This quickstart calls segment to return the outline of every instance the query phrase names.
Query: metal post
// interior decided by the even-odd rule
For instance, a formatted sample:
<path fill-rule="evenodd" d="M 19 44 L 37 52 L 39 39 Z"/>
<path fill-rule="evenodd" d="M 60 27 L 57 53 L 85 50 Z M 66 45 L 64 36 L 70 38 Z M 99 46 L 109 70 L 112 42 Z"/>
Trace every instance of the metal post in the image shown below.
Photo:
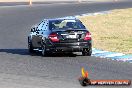
<path fill-rule="evenodd" d="M 29 5 L 32 6 L 32 0 L 29 0 Z"/>

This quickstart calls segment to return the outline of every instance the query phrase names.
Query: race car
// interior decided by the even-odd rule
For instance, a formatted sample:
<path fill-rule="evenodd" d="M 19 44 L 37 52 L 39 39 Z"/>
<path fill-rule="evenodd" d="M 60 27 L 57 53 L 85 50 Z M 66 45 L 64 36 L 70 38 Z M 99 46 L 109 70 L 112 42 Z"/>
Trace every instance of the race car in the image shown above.
<path fill-rule="evenodd" d="M 86 30 L 86 28 L 83 24 L 79 19 L 72 17 L 74 18 L 70 18 L 64 17 L 66 18 L 47 19 L 42 20 L 40 23 L 32 27 L 30 31 L 30 35 L 28 37 L 28 49 L 30 53 L 33 53 L 35 51 L 40 51 L 42 55 L 42 56 L 46 56 L 51 54 L 53 53 L 74 52 L 81 52 L 83 56 L 91 56 L 92 52 L 92 41 L 91 34 L 87 28 Z"/>

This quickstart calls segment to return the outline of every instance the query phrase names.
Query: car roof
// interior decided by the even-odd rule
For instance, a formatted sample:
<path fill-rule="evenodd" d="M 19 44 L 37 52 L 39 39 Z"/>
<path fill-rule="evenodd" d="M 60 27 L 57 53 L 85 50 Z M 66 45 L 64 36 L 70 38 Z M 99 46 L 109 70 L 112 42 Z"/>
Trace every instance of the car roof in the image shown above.
<path fill-rule="evenodd" d="M 72 16 L 69 16 L 65 17 L 58 18 L 46 19 L 41 20 L 43 21 L 49 21 L 62 20 L 80 20 L 77 18 Z M 34 27 L 40 24 L 38 23 L 32 26 L 33 27 Z"/>
<path fill-rule="evenodd" d="M 51 19 L 43 19 L 48 21 L 61 20 L 80 20 L 75 17 L 70 16 L 68 17 L 57 18 Z"/>

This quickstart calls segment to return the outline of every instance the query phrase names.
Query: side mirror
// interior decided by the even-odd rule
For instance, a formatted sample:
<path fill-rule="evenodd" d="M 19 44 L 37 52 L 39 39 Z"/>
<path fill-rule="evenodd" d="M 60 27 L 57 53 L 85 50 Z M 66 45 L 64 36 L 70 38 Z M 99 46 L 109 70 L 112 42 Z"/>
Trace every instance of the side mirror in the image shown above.
<path fill-rule="evenodd" d="M 30 32 L 33 32 L 33 30 L 32 28 Z"/>
<path fill-rule="evenodd" d="M 34 26 L 32 29 L 31 27 L 31 32 L 35 32 L 36 30 L 36 28 Z"/>
<path fill-rule="evenodd" d="M 34 32 L 34 31 L 31 27 L 31 31 L 29 32 Z"/>

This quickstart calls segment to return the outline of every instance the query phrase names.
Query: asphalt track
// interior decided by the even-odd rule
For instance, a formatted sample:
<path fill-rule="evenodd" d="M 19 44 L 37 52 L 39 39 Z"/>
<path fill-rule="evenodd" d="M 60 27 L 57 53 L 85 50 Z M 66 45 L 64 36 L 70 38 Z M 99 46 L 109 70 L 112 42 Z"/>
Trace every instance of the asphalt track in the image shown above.
<path fill-rule="evenodd" d="M 30 55 L 27 50 L 27 37 L 31 26 L 44 18 L 50 18 L 61 17 L 69 15 L 76 15 L 84 13 L 89 13 L 101 11 L 108 10 L 123 8 L 128 8 L 132 7 L 132 1 L 128 1 L 130 2 L 120 2 L 112 3 L 114 2 L 100 3 L 84 3 L 80 4 L 76 3 L 66 4 L 55 4 L 37 5 L 30 7 L 28 6 L 0 7 L 0 88 L 81 88 L 81 87 L 77 79 L 81 74 L 81 70 L 80 72 L 81 67 L 85 67 L 89 72 L 90 79 L 128 79 L 132 80 L 132 64 L 130 63 L 124 62 L 120 62 L 109 60 L 108 59 L 84 56 L 85 57 L 78 55 L 74 54 L 70 56 L 68 55 L 55 55 L 47 57 L 41 57 L 41 55 L 40 54 L 36 54 Z M 99 86 L 99 88 L 104 88 L 107 86 Z M 90 88 L 94 88 L 98 86 L 90 86 Z M 108 88 L 113 88 L 113 86 L 109 86 Z M 121 88 L 123 87 L 117 86 L 114 88 L 118 87 Z M 128 88 L 131 88 L 132 86 L 128 86 Z"/>

